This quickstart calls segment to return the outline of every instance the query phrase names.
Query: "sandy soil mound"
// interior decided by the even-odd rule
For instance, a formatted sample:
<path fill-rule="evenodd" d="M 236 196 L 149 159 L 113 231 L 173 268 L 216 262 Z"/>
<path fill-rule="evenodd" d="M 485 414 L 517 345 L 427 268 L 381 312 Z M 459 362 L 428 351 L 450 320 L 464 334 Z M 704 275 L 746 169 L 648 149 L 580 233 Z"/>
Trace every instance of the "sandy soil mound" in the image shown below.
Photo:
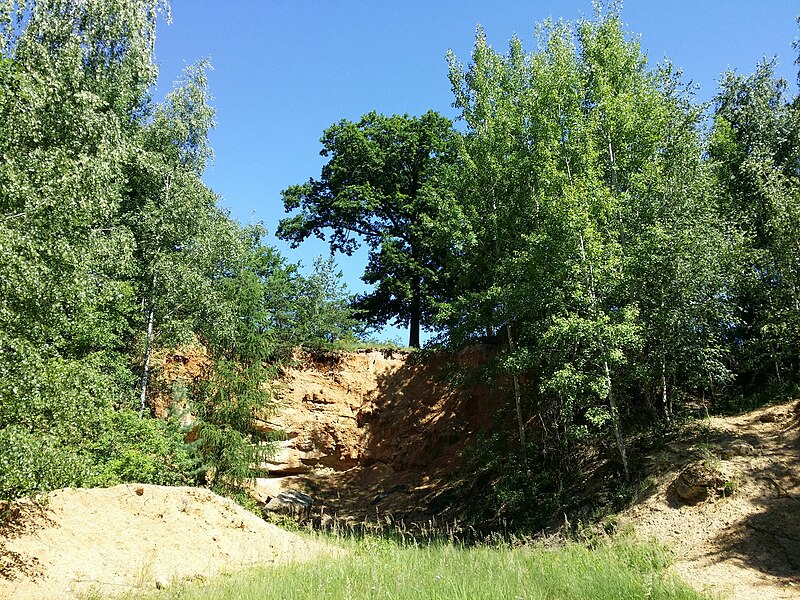
<path fill-rule="evenodd" d="M 260 563 L 274 564 L 313 558 L 322 553 L 336 553 L 338 549 L 309 541 L 269 524 L 232 502 L 205 489 L 130 484 L 104 489 L 68 489 L 51 492 L 44 506 L 23 500 L 5 511 L 13 517 L 0 531 L 0 597 L 14 600 L 75 598 L 79 593 L 94 589 L 107 593 L 153 588 L 177 579 L 201 579 L 222 571 Z"/>
<path fill-rule="evenodd" d="M 684 580 L 698 588 L 733 599 L 800 598 L 800 402 L 761 409 L 738 417 L 713 418 L 702 421 L 686 435 L 674 440 L 660 453 L 651 458 L 652 479 L 656 482 L 636 505 L 622 515 L 622 523 L 633 525 L 637 533 L 645 539 L 655 538 L 671 547 L 677 554 L 675 570 Z M 688 465 L 703 464 L 723 475 L 729 483 L 703 501 L 692 504 L 681 499 L 676 492 L 676 481 Z"/>

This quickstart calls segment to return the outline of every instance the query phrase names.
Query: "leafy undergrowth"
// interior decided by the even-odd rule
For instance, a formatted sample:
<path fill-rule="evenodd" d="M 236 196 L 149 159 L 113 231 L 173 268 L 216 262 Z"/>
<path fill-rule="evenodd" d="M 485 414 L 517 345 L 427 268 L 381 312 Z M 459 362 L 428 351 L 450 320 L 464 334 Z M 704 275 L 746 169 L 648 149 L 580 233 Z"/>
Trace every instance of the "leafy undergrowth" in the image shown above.
<path fill-rule="evenodd" d="M 668 551 L 659 546 L 635 544 L 624 539 L 606 543 L 592 550 L 575 543 L 556 548 L 502 545 L 466 547 L 447 543 L 418 544 L 400 543 L 382 538 L 334 539 L 350 552 L 344 557 L 323 559 L 310 563 L 278 567 L 261 567 L 218 577 L 199 583 L 178 583 L 149 595 L 136 594 L 136 598 L 161 599 L 198 599 L 237 600 L 279 598 L 284 600 L 314 598 L 470 599 L 479 598 L 538 599 L 638 599 L 645 598 L 698 599 L 703 597 L 665 571 L 671 559 Z"/>

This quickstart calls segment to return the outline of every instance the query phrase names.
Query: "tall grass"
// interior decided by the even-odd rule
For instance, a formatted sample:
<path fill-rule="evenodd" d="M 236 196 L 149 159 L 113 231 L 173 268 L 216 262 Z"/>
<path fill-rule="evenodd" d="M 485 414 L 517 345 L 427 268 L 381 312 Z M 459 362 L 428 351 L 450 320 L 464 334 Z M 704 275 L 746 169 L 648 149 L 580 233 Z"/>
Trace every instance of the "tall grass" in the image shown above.
<path fill-rule="evenodd" d="M 698 599 L 702 597 L 665 571 L 670 559 L 668 552 L 659 546 L 637 544 L 624 540 L 605 543 L 592 550 L 574 543 L 557 548 L 500 545 L 468 547 L 450 543 L 406 544 L 377 537 L 365 537 L 360 539 L 334 540 L 349 552 L 346 556 L 324 558 L 304 564 L 254 569 L 216 577 L 203 584 L 178 584 L 150 595 L 136 594 L 136 598 L 193 600 L 198 599 L 234 600 L 278 599 L 283 600 L 308 599 L 507 599 L 511 600 L 566 599 Z"/>

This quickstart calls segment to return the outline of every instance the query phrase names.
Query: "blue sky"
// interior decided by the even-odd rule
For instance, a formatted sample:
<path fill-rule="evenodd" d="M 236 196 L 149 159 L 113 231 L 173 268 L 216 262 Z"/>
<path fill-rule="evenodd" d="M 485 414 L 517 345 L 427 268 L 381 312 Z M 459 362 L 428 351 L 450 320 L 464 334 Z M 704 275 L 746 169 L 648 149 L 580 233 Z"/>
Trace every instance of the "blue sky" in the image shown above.
<path fill-rule="evenodd" d="M 421 114 L 430 108 L 455 118 L 445 56 L 451 48 L 466 65 L 469 59 L 477 23 L 482 25 L 493 47 L 504 51 L 511 36 L 517 34 L 529 50 L 535 48 L 534 25 L 549 17 L 571 20 L 592 13 L 591 1 L 461 1 L 237 0 L 172 0 L 172 25 L 161 24 L 155 49 L 161 73 L 157 99 L 167 92 L 185 65 L 209 56 L 214 69 L 208 76 L 219 123 L 210 137 L 217 157 L 205 176 L 206 183 L 220 195 L 222 204 L 241 222 L 261 221 L 273 234 L 283 213 L 280 190 L 319 175 L 322 164 L 319 139 L 324 128 L 343 118 L 354 120 L 372 110 L 387 114 Z M 779 73 L 795 88 L 796 70 L 791 42 L 799 35 L 795 19 L 800 12 L 797 0 L 628 0 L 621 11 L 628 33 L 638 35 L 652 65 L 668 56 L 699 88 L 698 99 L 711 100 L 720 76 L 727 68 L 749 74 L 763 57 L 779 56 Z M 289 259 L 311 265 L 315 256 L 328 253 L 326 244 L 310 239 L 295 251 L 270 235 L 269 242 L 279 247 Z M 364 253 L 339 261 L 351 292 L 365 289 L 359 279 L 367 259 Z M 405 332 L 387 328 L 382 338 L 406 340 Z"/>

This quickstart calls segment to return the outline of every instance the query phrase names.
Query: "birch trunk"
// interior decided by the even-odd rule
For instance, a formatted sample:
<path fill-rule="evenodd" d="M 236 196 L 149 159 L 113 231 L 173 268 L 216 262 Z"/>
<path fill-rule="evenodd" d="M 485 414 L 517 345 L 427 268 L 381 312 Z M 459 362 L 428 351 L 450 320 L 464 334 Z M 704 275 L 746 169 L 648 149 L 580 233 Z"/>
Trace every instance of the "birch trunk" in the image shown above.
<path fill-rule="evenodd" d="M 605 379 L 607 387 L 609 403 L 612 415 L 612 426 L 618 449 L 623 465 L 626 482 L 630 480 L 630 475 L 627 454 L 621 429 L 621 425 L 614 395 L 613 383 L 604 345 L 601 342 L 600 351 L 603 356 L 603 362 Z M 596 316 L 597 310 L 597 303 L 594 285 L 593 270 L 592 266 L 587 257 L 582 232 L 579 236 L 580 248 L 582 259 L 588 267 L 588 280 L 591 305 L 593 314 Z"/>
<path fill-rule="evenodd" d="M 148 315 L 146 343 L 142 381 L 140 396 L 140 406 L 139 417 L 143 418 L 146 407 L 146 402 L 148 381 L 153 341 L 153 332 L 155 308 L 155 299 L 153 294 Z M 153 278 L 153 290 L 155 286 L 155 275 Z"/>
<path fill-rule="evenodd" d="M 666 421 L 669 425 L 670 422 L 671 414 L 670 406 L 668 400 L 668 396 L 666 379 L 665 366 L 665 360 L 662 353 L 661 368 L 661 376 L 662 398 L 662 405 Z"/>
<path fill-rule="evenodd" d="M 612 424 L 617 445 L 622 461 L 626 482 L 630 481 L 630 474 L 628 460 L 620 423 L 618 410 L 616 405 L 608 361 L 604 360 L 604 364 L 606 383 L 608 387 L 608 394 L 609 402 L 612 414 Z"/>
<path fill-rule="evenodd" d="M 524 421 L 521 406 L 521 396 L 518 373 L 513 372 L 512 376 L 515 400 L 515 406 L 518 425 L 523 465 L 528 474 L 530 471 L 527 458 L 527 448 Z M 509 351 L 513 353 L 515 347 L 513 340 L 510 322 L 506 326 Z"/>

